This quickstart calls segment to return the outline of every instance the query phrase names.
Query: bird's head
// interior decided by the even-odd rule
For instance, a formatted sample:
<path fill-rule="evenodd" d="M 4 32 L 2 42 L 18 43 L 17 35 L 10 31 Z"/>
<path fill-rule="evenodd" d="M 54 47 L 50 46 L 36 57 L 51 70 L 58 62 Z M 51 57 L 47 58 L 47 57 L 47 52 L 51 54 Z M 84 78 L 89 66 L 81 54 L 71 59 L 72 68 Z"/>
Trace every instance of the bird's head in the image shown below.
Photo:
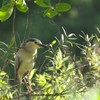
<path fill-rule="evenodd" d="M 32 38 L 24 42 L 23 46 L 24 48 L 25 49 L 29 51 L 33 50 L 37 50 L 39 48 L 48 48 L 48 46 L 47 46 L 40 41 L 41 40 L 34 38 Z"/>

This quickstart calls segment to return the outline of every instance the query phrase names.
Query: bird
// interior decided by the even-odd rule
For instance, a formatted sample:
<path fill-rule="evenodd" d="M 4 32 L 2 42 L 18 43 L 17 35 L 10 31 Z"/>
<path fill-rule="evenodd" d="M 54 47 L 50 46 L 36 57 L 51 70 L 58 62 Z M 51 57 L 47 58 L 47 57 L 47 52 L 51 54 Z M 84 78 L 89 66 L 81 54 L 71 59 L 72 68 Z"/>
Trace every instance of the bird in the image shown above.
<path fill-rule="evenodd" d="M 42 43 L 39 39 L 35 38 L 32 38 L 25 41 L 26 42 L 21 43 L 20 47 L 17 51 L 15 57 L 15 77 L 17 77 L 21 85 L 22 84 L 24 83 L 22 81 L 24 76 L 27 72 L 29 74 L 28 77 L 28 83 L 30 84 L 31 83 L 29 77 L 30 73 L 33 68 L 35 64 L 36 60 L 35 60 L 37 56 L 37 49 L 42 48 L 47 48 L 49 47 L 44 44 L 42 44 Z"/>

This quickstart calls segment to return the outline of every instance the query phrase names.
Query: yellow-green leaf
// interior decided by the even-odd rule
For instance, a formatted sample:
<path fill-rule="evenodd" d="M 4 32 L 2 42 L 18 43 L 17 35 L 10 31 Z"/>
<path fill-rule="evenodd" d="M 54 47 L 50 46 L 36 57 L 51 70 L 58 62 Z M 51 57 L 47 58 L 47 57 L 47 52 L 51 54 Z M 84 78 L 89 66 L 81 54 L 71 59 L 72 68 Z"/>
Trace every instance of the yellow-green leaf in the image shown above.
<path fill-rule="evenodd" d="M 30 74 L 29 79 L 31 79 L 36 71 L 36 69 L 33 69 Z"/>
<path fill-rule="evenodd" d="M 6 5 L 1 7 L 0 10 L 0 19 L 2 22 L 8 19 L 11 15 L 13 11 L 13 5 L 12 4 L 8 4 Z"/>
<path fill-rule="evenodd" d="M 37 79 L 36 79 L 39 85 L 40 86 L 44 86 L 46 84 L 46 80 L 45 76 L 41 75 L 37 75 Z"/>
<path fill-rule="evenodd" d="M 52 41 L 51 45 L 52 43 L 52 45 L 56 44 L 56 40 L 53 40 L 55 41 Z"/>
<path fill-rule="evenodd" d="M 59 13 L 54 9 L 48 8 L 50 9 L 47 9 L 45 10 L 43 15 L 48 17 L 51 18 L 57 15 Z"/>
<path fill-rule="evenodd" d="M 28 10 L 28 8 L 25 1 L 24 0 L 20 0 L 16 2 L 16 7 L 19 11 L 23 12 L 27 12 Z"/>
<path fill-rule="evenodd" d="M 6 74 L 3 70 L 1 73 L 0 71 L 0 76 L 2 76 L 6 75 Z"/>
<path fill-rule="evenodd" d="M 41 7 L 47 7 L 51 6 L 50 0 L 34 0 L 34 4 L 35 3 Z"/>

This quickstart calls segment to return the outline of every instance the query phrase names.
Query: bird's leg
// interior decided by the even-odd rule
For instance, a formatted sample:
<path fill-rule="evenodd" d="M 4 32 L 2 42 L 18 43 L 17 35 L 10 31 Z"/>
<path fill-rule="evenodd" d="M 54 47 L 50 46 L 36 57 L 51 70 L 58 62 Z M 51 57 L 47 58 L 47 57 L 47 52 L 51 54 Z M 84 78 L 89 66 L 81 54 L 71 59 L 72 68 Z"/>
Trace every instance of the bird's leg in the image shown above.
<path fill-rule="evenodd" d="M 28 78 L 29 90 L 32 91 L 33 91 L 32 87 L 31 86 L 31 82 L 30 75 L 30 71 L 28 74 Z"/>
<path fill-rule="evenodd" d="M 23 84 L 22 79 L 22 78 L 21 74 L 18 74 L 18 78 L 21 86 Z"/>

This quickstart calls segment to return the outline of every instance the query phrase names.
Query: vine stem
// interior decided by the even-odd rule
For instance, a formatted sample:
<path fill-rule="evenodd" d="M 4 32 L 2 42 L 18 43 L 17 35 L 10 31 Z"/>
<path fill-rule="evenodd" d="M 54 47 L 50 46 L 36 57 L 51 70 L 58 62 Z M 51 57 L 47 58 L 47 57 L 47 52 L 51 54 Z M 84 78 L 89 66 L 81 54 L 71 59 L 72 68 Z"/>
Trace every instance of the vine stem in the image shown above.
<path fill-rule="evenodd" d="M 16 12 L 16 8 L 14 6 L 14 10 L 13 19 L 12 32 L 13 37 L 15 38 L 15 24 Z M 17 46 L 16 43 L 16 38 L 15 41 L 15 48 Z"/>

